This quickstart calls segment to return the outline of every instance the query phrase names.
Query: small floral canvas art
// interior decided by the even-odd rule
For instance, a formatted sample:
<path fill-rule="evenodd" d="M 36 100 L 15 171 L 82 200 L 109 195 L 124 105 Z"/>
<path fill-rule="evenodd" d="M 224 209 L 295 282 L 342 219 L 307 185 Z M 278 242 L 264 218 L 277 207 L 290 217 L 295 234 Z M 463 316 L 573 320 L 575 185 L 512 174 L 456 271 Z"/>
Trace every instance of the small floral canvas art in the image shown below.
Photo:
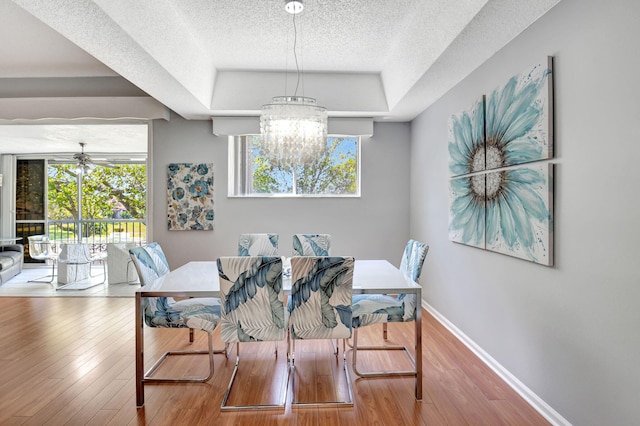
<path fill-rule="evenodd" d="M 168 185 L 167 189 L 168 207 L 168 230 L 213 230 L 214 218 L 214 206 L 213 192 L 214 188 L 213 163 L 170 163 L 168 167 Z"/>

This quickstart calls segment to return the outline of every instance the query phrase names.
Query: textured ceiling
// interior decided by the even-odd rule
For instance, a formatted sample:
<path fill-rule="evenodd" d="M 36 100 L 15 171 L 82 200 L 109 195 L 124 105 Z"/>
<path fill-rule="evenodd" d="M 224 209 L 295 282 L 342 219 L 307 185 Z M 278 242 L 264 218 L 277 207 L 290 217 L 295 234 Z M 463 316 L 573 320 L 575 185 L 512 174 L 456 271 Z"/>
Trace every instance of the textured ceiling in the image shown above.
<path fill-rule="evenodd" d="M 330 116 L 353 116 L 406 121 L 412 119 L 556 4 L 557 0 L 305 0 L 305 10 L 294 18 L 284 11 L 284 0 L 87 0 L 82 2 L 67 0 L 0 0 L 0 38 L 16 42 L 0 45 L 0 78 L 37 77 L 43 78 L 121 76 L 187 120 L 229 115 L 257 115 L 261 106 L 274 96 L 294 94 L 296 83 L 296 64 L 293 52 L 295 36 L 298 65 L 304 73 L 297 94 L 317 98 L 319 104 L 327 107 Z"/>

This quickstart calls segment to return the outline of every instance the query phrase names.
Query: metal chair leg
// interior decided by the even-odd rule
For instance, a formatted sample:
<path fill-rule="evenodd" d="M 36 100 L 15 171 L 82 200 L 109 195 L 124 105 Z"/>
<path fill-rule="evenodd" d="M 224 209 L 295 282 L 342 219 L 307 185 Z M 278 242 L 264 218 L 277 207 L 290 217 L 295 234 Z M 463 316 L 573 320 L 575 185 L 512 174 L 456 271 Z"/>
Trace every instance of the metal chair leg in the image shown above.
<path fill-rule="evenodd" d="M 357 352 L 360 350 L 404 350 L 414 367 L 416 367 L 415 359 L 407 347 L 402 345 L 358 346 L 357 342 L 358 332 L 358 328 L 353 328 L 353 344 L 349 345 L 353 352 L 352 363 L 352 367 L 355 374 L 362 378 L 381 377 L 406 376 L 417 376 L 417 370 L 398 370 L 369 372 L 363 372 L 358 369 L 357 364 Z"/>
<path fill-rule="evenodd" d="M 107 274 L 106 267 L 106 263 L 105 259 L 98 259 L 99 262 L 102 263 L 103 269 L 103 274 L 102 272 L 103 280 L 101 283 L 104 283 L 106 280 Z M 92 263 L 91 261 L 89 268 L 89 274 L 90 278 L 92 278 L 98 276 L 96 273 L 96 275 L 92 275 L 91 273 L 92 267 Z"/>
<path fill-rule="evenodd" d="M 333 406 L 342 407 L 353 407 L 353 394 L 350 377 L 347 365 L 345 346 L 346 339 L 343 339 L 343 368 L 346 380 L 348 391 L 348 399 L 345 401 L 323 401 L 301 402 L 295 400 L 296 395 L 295 388 L 295 366 L 294 362 L 295 354 L 295 340 L 292 341 L 292 349 L 290 359 L 291 359 L 290 363 L 292 396 L 291 404 L 292 408 L 317 407 Z M 336 344 L 335 351 L 337 357 L 338 349 Z M 331 339 L 332 345 L 333 343 L 333 339 Z"/>
<path fill-rule="evenodd" d="M 42 277 L 36 279 L 30 280 L 27 282 L 42 283 L 53 283 L 55 276 L 56 276 L 55 271 L 55 261 L 52 261 L 52 272 L 50 275 L 46 275 Z M 51 277 L 52 278 L 48 281 L 42 279 L 47 278 L 49 278 L 47 277 Z"/>
<path fill-rule="evenodd" d="M 281 396 L 280 403 L 274 404 L 240 405 L 242 406 L 234 405 L 228 405 L 227 402 L 239 367 L 240 357 L 240 344 L 236 342 L 236 354 L 237 354 L 235 366 L 221 405 L 221 411 L 254 410 L 277 409 L 285 410 L 287 392 L 288 390 L 289 374 L 288 368 L 285 368 L 285 372 L 286 378 L 283 392 L 281 392 Z M 276 359 L 277 357 L 277 350 L 276 352 Z"/>
<path fill-rule="evenodd" d="M 213 349 L 213 338 L 212 333 L 207 332 L 208 340 L 208 350 L 175 351 L 169 351 L 164 353 L 144 375 L 143 382 L 148 383 L 152 383 L 167 382 L 171 383 L 180 382 L 206 382 L 214 375 L 214 354 L 224 353 L 228 357 L 227 345 L 222 349 Z M 179 355 L 209 355 L 209 374 L 205 377 L 165 378 L 167 377 L 160 378 L 152 377 L 152 375 L 169 356 L 178 356 Z"/>

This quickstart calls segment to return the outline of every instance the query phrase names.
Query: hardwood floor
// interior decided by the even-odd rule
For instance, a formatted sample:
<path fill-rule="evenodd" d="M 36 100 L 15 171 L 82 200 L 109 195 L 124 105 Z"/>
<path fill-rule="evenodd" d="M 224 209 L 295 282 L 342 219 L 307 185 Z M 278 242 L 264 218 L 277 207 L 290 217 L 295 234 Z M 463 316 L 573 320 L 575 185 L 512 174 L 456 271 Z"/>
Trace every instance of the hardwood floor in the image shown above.
<path fill-rule="evenodd" d="M 288 403 L 285 412 L 269 411 L 220 412 L 220 407 L 236 358 L 234 350 L 227 360 L 223 355 L 216 355 L 214 377 L 206 384 L 158 384 L 145 386 L 145 405 L 141 409 L 135 406 L 134 324 L 134 301 L 130 298 L 0 298 L 0 425 L 24 424 L 29 425 L 116 425 L 139 424 L 168 425 L 243 425 L 325 425 L 329 424 L 378 425 L 547 425 L 545 420 L 434 319 L 423 310 L 423 402 L 414 400 L 414 380 L 410 378 L 376 379 L 357 379 L 350 369 L 355 401 L 354 408 L 291 408 Z M 274 399 L 284 384 L 286 356 L 285 341 L 279 344 L 278 358 L 274 357 L 273 343 L 266 342 L 242 344 L 240 371 L 230 403 L 260 403 Z M 296 399 L 328 399 L 344 396 L 346 387 L 339 364 L 331 354 L 331 345 L 326 341 L 296 342 Z M 165 349 L 188 348 L 187 330 L 145 329 L 145 357 L 148 367 Z M 206 356 L 180 357 L 163 368 L 165 374 L 199 374 L 207 370 Z M 402 367 L 404 355 L 397 351 L 358 352 L 366 367 L 374 367 L 382 362 Z M 388 339 L 401 343 L 411 344 L 413 324 L 391 324 Z M 359 336 L 361 342 L 382 340 L 379 326 L 363 328 Z M 196 346 L 206 348 L 206 335 L 196 331 Z"/>
<path fill-rule="evenodd" d="M 138 283 L 128 283 L 108 284 L 108 280 L 103 276 L 101 265 L 95 265 L 92 269 L 92 278 L 84 280 L 78 281 L 78 287 L 87 287 L 87 283 L 96 284 L 87 288 L 81 289 L 77 289 L 67 288 L 63 290 L 56 289 L 59 285 L 56 278 L 52 283 L 40 282 L 30 282 L 28 281 L 47 277 L 51 272 L 51 267 L 40 268 L 25 267 L 22 272 L 8 281 L 0 285 L 0 297 L 134 297 L 136 289 L 140 287 Z"/>

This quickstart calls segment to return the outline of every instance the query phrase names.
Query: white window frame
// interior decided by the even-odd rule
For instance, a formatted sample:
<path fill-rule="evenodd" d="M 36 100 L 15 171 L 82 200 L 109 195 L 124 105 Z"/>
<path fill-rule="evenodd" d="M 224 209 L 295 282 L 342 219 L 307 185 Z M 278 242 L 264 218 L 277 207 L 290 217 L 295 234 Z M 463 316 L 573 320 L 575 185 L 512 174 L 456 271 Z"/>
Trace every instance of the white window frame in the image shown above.
<path fill-rule="evenodd" d="M 357 140 L 356 147 L 356 189 L 355 193 L 345 194 L 309 194 L 287 193 L 245 193 L 248 184 L 252 178 L 252 171 L 251 167 L 247 167 L 248 162 L 252 159 L 246 147 L 248 137 L 256 135 L 237 135 L 228 137 L 228 198 L 276 198 L 280 197 L 285 198 L 357 198 L 361 197 L 361 153 L 362 139 L 360 136 L 346 135 L 329 135 L 330 138 L 354 138 Z"/>

